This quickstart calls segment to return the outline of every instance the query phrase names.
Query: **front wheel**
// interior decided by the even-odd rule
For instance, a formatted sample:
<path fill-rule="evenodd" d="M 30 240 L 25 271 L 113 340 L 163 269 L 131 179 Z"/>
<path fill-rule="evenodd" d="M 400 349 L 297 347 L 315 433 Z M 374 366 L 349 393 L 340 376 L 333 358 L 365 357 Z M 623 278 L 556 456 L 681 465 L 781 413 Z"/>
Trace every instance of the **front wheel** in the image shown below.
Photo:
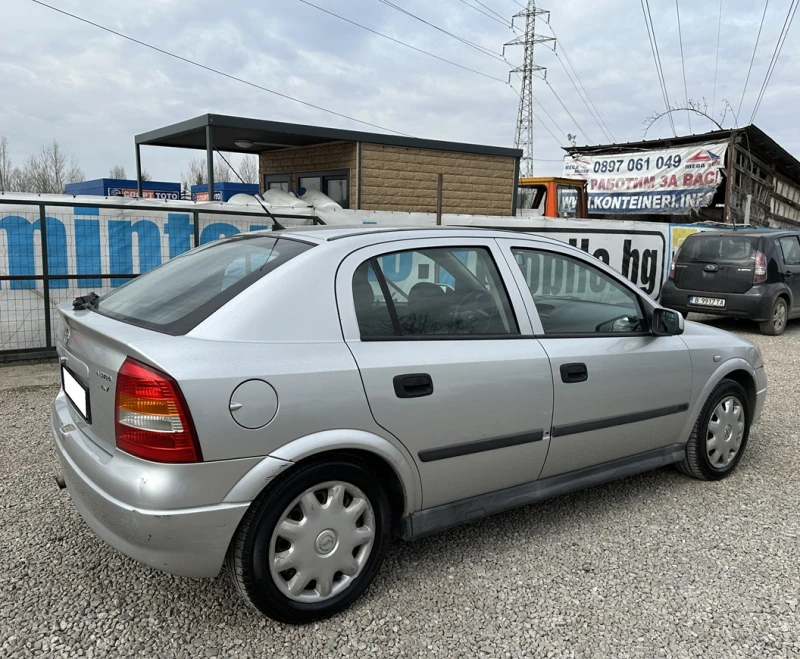
<path fill-rule="evenodd" d="M 785 330 L 788 318 L 788 305 L 784 297 L 778 297 L 773 306 L 770 318 L 759 323 L 761 333 L 774 336 L 782 334 Z"/>
<path fill-rule="evenodd" d="M 301 466 L 264 492 L 253 503 L 243 519 L 231 544 L 227 559 L 229 570 L 241 594 L 257 609 L 275 621 L 290 623 L 307 623 L 332 616 L 352 604 L 370 585 L 383 562 L 389 543 L 391 515 L 388 501 L 374 474 L 363 463 L 337 460 Z"/>
<path fill-rule="evenodd" d="M 747 394 L 741 385 L 733 380 L 723 379 L 712 391 L 698 418 L 687 445 L 685 459 L 677 465 L 684 474 L 703 480 L 719 480 L 729 475 L 735 468 L 743 455 L 749 436 L 751 412 Z"/>

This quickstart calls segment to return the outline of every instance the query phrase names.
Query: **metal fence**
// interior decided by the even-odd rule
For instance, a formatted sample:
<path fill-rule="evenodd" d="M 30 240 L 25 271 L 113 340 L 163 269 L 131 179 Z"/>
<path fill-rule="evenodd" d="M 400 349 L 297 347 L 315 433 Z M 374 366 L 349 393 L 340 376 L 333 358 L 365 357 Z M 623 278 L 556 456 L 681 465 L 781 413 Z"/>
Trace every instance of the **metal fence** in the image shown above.
<path fill-rule="evenodd" d="M 272 227 L 272 221 L 264 212 L 194 209 L 188 204 L 161 205 L 100 203 L 27 199 L 0 199 L 0 362 L 53 356 L 56 307 L 90 291 L 102 294 L 194 247 L 236 233 Z M 272 213 L 285 227 L 324 224 L 316 215 Z"/>

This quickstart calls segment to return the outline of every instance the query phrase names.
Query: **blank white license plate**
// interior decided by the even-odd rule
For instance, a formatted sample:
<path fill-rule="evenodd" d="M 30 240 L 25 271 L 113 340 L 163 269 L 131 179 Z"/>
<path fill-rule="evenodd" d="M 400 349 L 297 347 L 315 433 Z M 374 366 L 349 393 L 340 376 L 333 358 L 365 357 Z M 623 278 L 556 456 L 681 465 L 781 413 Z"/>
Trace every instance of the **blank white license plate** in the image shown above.
<path fill-rule="evenodd" d="M 695 296 L 689 296 L 689 303 L 693 305 L 712 307 L 721 308 L 725 308 L 725 300 L 720 298 L 716 298 Z"/>
<path fill-rule="evenodd" d="M 64 390 L 68 398 L 84 419 L 90 422 L 89 401 L 88 389 L 74 376 L 70 370 L 63 366 L 61 369 L 62 382 Z"/>

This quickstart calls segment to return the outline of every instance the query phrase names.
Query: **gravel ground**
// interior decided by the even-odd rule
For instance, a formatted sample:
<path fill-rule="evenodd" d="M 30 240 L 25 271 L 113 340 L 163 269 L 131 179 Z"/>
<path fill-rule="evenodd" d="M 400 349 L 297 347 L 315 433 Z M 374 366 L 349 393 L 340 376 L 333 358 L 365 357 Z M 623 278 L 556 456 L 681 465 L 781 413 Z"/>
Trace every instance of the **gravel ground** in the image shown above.
<path fill-rule="evenodd" d="M 366 656 L 509 657 L 800 657 L 800 493 L 794 481 L 800 467 L 800 387 L 799 323 L 793 323 L 783 337 L 761 337 L 750 324 L 714 321 L 719 326 L 739 332 L 761 344 L 772 387 L 761 422 L 753 430 L 748 450 L 736 473 L 720 483 L 700 483 L 666 469 L 525 508 L 412 544 L 395 543 L 375 584 L 354 608 L 330 621 L 305 627 L 288 627 L 262 618 L 239 600 L 226 576 L 200 582 L 157 573 L 114 552 L 87 529 L 66 494 L 53 485 L 57 466 L 47 429 L 48 408 L 56 390 L 49 385 L 0 391 L 0 657 L 289 657 Z"/>

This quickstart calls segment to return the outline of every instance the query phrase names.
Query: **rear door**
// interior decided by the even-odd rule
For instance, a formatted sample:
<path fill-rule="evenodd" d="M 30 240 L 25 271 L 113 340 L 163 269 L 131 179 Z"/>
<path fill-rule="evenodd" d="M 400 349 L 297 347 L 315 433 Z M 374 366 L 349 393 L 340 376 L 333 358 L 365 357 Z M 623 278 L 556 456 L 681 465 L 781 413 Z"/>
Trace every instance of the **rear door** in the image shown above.
<path fill-rule="evenodd" d="M 519 284 L 532 311 L 534 329 L 550 359 L 554 383 L 554 403 L 552 437 L 548 456 L 541 477 L 548 477 L 665 447 L 677 442 L 686 418 L 691 397 L 692 373 L 689 352 L 680 337 L 654 337 L 648 330 L 640 296 L 625 283 L 579 256 L 566 254 L 548 245 L 532 245 L 521 239 L 504 239 L 500 241 L 510 265 L 514 263 Z"/>
<path fill-rule="evenodd" d="M 722 294 L 737 294 L 747 292 L 753 285 L 755 261 L 760 239 L 754 236 L 731 233 L 725 235 L 705 233 L 698 233 L 687 237 L 680 250 L 676 264 L 674 281 L 676 288 Z"/>
<path fill-rule="evenodd" d="M 445 238 L 390 242 L 356 251 L 344 260 L 337 275 L 337 291 L 344 336 L 358 364 L 371 409 L 377 423 L 400 440 L 414 457 L 419 469 L 423 487 L 423 505 L 427 508 L 536 480 L 547 456 L 553 403 L 553 386 L 548 358 L 539 341 L 532 337 L 530 322 L 506 261 L 498 257 L 495 240 Z"/>
<path fill-rule="evenodd" d="M 792 292 L 793 299 L 792 306 L 792 313 L 796 313 L 800 312 L 800 241 L 797 235 L 789 235 L 778 238 L 778 248 L 779 256 L 782 260 L 782 268 L 781 275 L 784 282 L 788 285 Z"/>

